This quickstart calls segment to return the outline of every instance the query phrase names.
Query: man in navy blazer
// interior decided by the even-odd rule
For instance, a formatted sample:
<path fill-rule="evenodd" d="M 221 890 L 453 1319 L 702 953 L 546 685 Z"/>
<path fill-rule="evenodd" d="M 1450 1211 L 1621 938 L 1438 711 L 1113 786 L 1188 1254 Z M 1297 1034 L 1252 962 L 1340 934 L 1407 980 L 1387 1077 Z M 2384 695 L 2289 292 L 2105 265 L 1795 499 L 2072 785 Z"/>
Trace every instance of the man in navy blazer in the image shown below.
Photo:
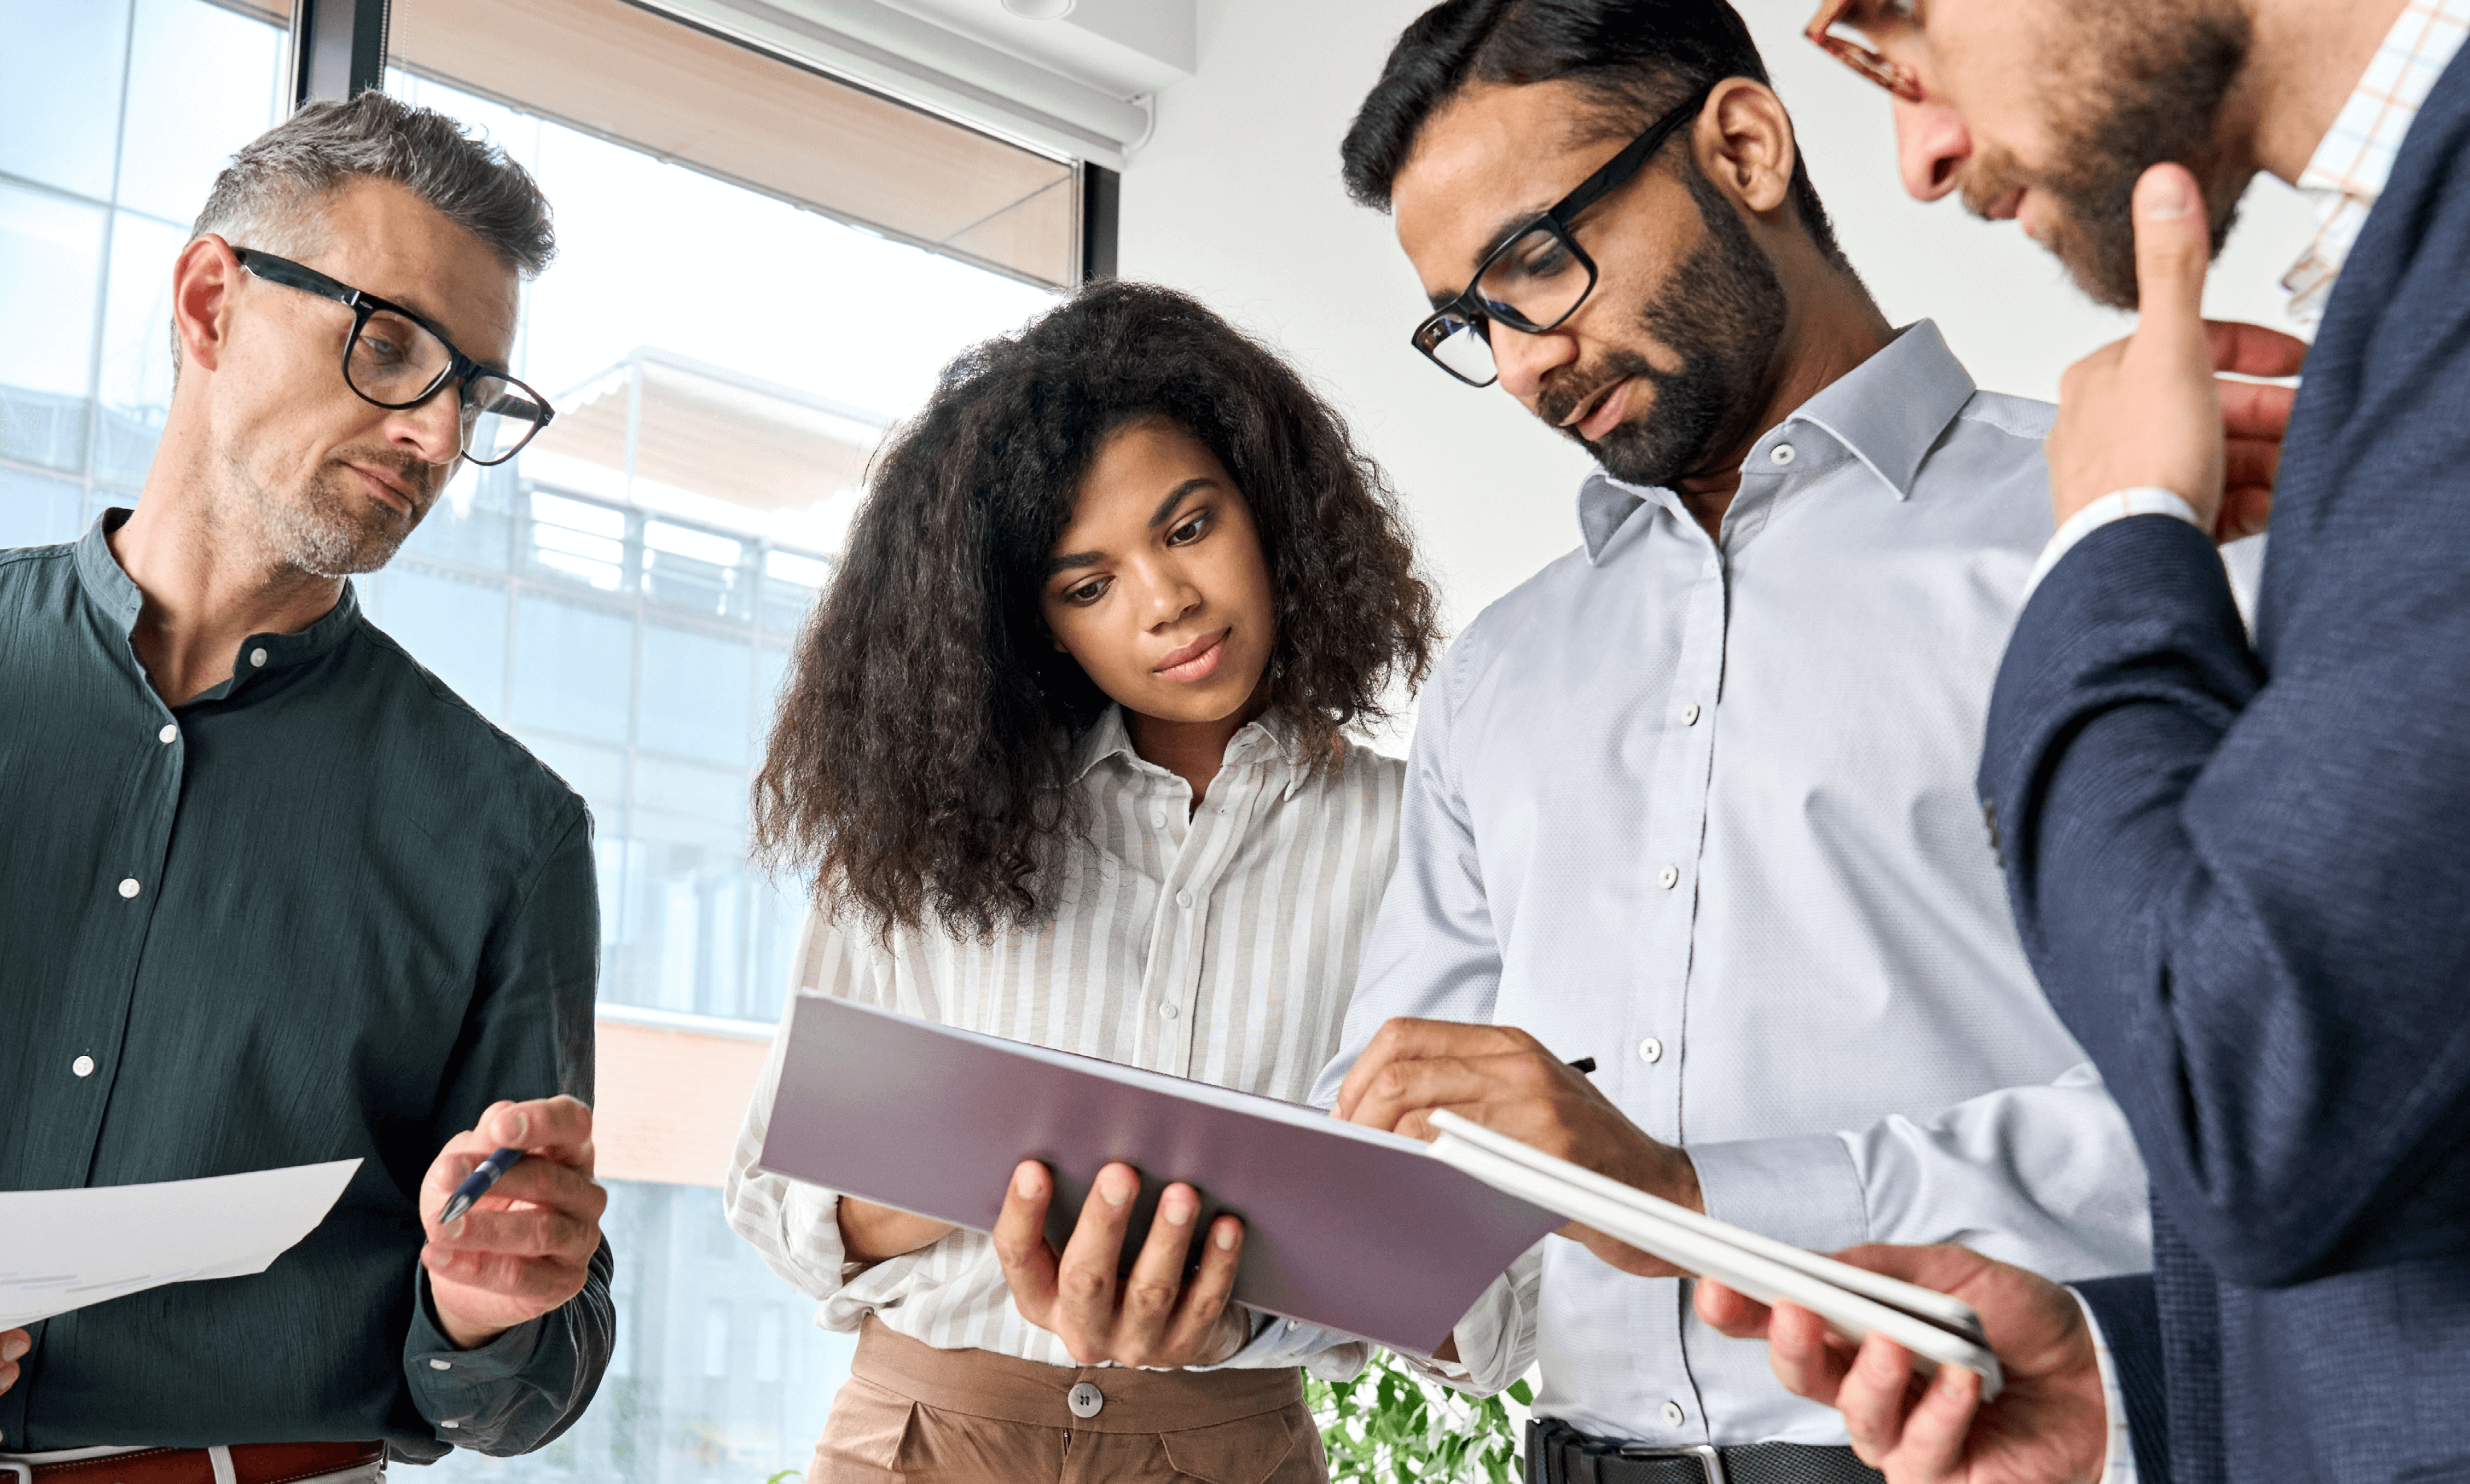
<path fill-rule="evenodd" d="M 1702 1285 L 1700 1314 L 1733 1333 L 1766 1333 L 1785 1384 L 1842 1408 L 1857 1450 L 1891 1478 L 2230 1480 L 2470 1480 L 2470 0 L 1931 0 L 1927 8 L 1858 0 L 1826 6 L 1812 35 L 1895 92 L 1906 187 L 2021 220 L 2096 296 L 2142 311 L 2136 333 L 2071 369 L 2048 446 L 2059 526 L 1996 682 L 1980 785 L 2024 940 L 2045 991 L 2128 1113 L 2151 1173 L 2155 1271 L 2067 1290 L 1958 1249 L 1856 1249 L 1853 1260 L 1963 1295 L 1979 1310 L 2006 1367 L 2008 1391 L 1985 1406 L 1969 1375 L 1948 1370 L 1922 1389 L 1895 1346 L 1831 1343 L 1810 1316 Z M 2296 370 L 2297 341 L 2200 317 L 2204 267 L 2257 168 L 2316 194 L 2323 231 L 2285 284 L 2323 317 L 2273 470 L 2278 393 L 2214 374 Z M 2259 523 L 2269 504 L 2274 534 L 2250 642 L 2213 543 Z"/>

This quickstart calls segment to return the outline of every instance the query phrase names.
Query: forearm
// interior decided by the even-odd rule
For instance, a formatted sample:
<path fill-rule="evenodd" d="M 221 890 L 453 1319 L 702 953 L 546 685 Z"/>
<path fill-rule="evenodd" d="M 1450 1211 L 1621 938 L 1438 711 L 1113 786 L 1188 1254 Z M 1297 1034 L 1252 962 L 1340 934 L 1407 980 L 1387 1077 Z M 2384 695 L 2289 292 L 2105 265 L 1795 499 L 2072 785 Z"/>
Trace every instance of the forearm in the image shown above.
<path fill-rule="evenodd" d="M 958 1229 L 952 1224 L 843 1195 L 836 1203 L 835 1218 L 847 1264 L 869 1265 L 924 1248 Z"/>

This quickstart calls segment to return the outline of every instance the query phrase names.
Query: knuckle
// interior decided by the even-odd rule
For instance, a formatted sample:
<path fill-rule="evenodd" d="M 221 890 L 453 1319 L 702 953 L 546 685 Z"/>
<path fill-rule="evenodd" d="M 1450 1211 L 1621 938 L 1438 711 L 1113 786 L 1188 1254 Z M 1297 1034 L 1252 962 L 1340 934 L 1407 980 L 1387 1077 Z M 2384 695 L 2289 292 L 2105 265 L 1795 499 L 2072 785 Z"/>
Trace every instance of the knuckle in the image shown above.
<path fill-rule="evenodd" d="M 1059 1291 L 1068 1300 L 1092 1304 L 1103 1302 L 1107 1296 L 1109 1285 L 1102 1274 L 1085 1266 L 1073 1266 L 1063 1271 L 1059 1277 Z"/>
<path fill-rule="evenodd" d="M 1175 1286 L 1153 1280 L 1136 1280 L 1126 1290 L 1125 1301 L 1126 1309 L 1145 1313 L 1165 1312 L 1174 1307 L 1177 1291 Z"/>

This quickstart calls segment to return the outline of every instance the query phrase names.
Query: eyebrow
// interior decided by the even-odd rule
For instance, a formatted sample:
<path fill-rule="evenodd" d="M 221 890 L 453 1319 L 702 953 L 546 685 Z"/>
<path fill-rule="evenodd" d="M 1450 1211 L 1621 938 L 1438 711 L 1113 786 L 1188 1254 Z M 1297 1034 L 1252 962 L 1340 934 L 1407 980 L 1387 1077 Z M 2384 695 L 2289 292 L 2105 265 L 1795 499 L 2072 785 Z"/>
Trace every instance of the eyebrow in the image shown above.
<path fill-rule="evenodd" d="M 1179 484 L 1172 490 L 1150 519 L 1148 525 L 1153 529 L 1164 524 L 1173 517 L 1184 499 L 1197 491 L 1217 486 L 1218 481 L 1209 476 L 1196 476 Z M 1095 565 L 1105 560 L 1106 554 L 1098 550 L 1057 555 L 1047 563 L 1045 573 L 1047 579 L 1072 568 Z"/>

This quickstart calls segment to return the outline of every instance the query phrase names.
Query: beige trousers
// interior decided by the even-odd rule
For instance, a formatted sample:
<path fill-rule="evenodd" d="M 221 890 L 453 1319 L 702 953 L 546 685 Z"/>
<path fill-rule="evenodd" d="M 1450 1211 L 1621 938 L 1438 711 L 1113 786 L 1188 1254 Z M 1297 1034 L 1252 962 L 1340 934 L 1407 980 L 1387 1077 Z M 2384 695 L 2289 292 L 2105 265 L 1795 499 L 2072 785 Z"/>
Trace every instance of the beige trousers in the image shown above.
<path fill-rule="evenodd" d="M 1070 1484 L 1324 1484 L 1328 1474 L 1321 1444 L 1293 1369 L 1199 1372 L 1059 1367 L 976 1350 L 945 1351 L 897 1333 L 870 1315 L 864 1322 L 850 1381 L 839 1392 L 806 1476 L 807 1484 L 952 1484 L 1013 1480 Z"/>

